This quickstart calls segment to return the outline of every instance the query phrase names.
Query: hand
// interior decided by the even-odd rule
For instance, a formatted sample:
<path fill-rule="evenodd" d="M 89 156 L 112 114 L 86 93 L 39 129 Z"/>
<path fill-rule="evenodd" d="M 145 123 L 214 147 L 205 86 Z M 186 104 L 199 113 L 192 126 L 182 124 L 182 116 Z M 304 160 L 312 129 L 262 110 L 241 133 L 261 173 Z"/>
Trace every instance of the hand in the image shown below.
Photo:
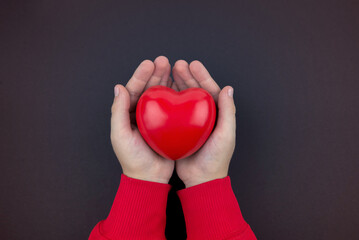
<path fill-rule="evenodd" d="M 137 102 L 143 91 L 152 86 L 157 85 L 172 86 L 172 81 L 169 76 L 171 69 L 168 59 L 166 57 L 160 56 L 153 62 L 149 60 L 142 61 L 125 87 L 123 85 L 117 84 L 114 89 L 115 96 L 111 110 L 112 114 L 111 121 L 111 140 L 113 149 L 121 165 L 124 174 L 129 177 L 149 181 L 163 183 L 168 183 L 174 169 L 174 161 L 163 158 L 152 150 L 143 139 L 135 123 L 135 111 Z"/>
<path fill-rule="evenodd" d="M 235 146 L 236 126 L 236 120 L 235 116 L 236 110 L 233 98 L 233 87 L 227 86 L 221 90 L 200 61 L 193 61 L 190 65 L 182 60 L 178 60 L 175 65 L 172 72 L 175 83 L 172 88 L 176 90 L 183 90 L 190 87 L 200 87 L 208 91 L 213 97 L 218 107 L 218 116 L 217 123 L 214 130 L 206 142 L 195 154 L 183 159 L 176 161 L 176 170 L 179 177 L 184 183 L 188 187 L 196 185 L 216 179 L 226 177 L 228 173 L 229 164 L 233 154 Z"/>

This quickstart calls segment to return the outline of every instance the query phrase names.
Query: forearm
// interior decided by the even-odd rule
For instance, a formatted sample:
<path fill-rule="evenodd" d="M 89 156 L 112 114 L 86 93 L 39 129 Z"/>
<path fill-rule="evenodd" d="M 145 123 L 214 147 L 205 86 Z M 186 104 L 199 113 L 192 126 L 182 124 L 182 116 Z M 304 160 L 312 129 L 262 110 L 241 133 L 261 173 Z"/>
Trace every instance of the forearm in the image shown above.
<path fill-rule="evenodd" d="M 129 178 L 122 173 L 120 185 L 113 203 L 110 213 L 106 219 L 98 223 L 92 231 L 89 240 L 98 240 L 141 239 L 165 239 L 166 210 L 167 198 L 170 188 L 170 184 L 157 183 Z"/>
<path fill-rule="evenodd" d="M 256 238 L 250 227 L 243 218 L 236 198 L 232 189 L 230 179 L 229 177 L 225 177 L 191 187 L 178 191 L 178 194 L 181 201 L 186 223 L 188 240 L 194 239 L 199 240 L 203 239 L 210 240 L 230 239 L 255 240 Z"/>

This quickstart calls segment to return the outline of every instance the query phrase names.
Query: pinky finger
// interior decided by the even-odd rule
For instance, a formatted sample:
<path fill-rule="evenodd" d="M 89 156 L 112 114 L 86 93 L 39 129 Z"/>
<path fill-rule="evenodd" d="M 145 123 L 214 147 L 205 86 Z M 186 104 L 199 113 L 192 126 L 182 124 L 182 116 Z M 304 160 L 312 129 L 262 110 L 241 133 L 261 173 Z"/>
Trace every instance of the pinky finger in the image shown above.
<path fill-rule="evenodd" d="M 179 89 L 177 85 L 176 82 L 173 81 L 172 84 L 171 88 L 176 91 L 177 91 L 178 93 Z"/>
<path fill-rule="evenodd" d="M 171 88 L 173 83 L 172 79 L 169 75 L 166 85 L 167 87 Z"/>

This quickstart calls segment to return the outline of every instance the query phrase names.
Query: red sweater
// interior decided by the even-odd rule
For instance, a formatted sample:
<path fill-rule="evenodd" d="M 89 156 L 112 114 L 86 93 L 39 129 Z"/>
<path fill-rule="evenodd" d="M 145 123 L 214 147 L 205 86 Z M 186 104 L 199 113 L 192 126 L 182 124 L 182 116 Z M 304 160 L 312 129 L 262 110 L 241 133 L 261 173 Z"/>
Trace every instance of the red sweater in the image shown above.
<path fill-rule="evenodd" d="M 169 184 L 158 183 L 134 179 L 122 174 L 120 185 L 110 212 L 107 218 L 101 221 L 95 226 L 90 235 L 89 240 L 156 240 L 165 239 L 166 209 L 167 199 L 168 193 L 171 187 Z M 244 220 L 231 186 L 230 178 L 228 176 L 222 179 L 218 179 L 181 190 L 177 192 L 181 201 L 186 223 L 188 240 L 218 240 L 222 239 L 231 240 L 257 240 L 248 224 Z"/>

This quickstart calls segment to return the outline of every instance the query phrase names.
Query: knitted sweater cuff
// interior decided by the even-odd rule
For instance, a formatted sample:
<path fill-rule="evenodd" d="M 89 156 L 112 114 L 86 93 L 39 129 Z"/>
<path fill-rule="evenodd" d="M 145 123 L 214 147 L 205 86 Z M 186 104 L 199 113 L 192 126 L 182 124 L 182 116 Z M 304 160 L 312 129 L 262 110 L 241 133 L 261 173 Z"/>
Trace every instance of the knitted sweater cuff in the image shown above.
<path fill-rule="evenodd" d="M 177 191 L 177 193 L 181 201 L 186 223 L 188 240 L 195 239 L 217 239 L 256 239 L 248 224 L 245 221 L 242 216 L 238 203 L 231 186 L 231 182 L 229 176 L 221 179 L 217 179 L 181 190 Z"/>
<path fill-rule="evenodd" d="M 110 212 L 107 218 L 99 223 L 94 230 L 107 239 L 165 239 L 166 211 L 167 199 L 168 193 L 171 187 L 169 184 L 166 184 L 134 179 L 122 174 L 120 184 Z"/>

